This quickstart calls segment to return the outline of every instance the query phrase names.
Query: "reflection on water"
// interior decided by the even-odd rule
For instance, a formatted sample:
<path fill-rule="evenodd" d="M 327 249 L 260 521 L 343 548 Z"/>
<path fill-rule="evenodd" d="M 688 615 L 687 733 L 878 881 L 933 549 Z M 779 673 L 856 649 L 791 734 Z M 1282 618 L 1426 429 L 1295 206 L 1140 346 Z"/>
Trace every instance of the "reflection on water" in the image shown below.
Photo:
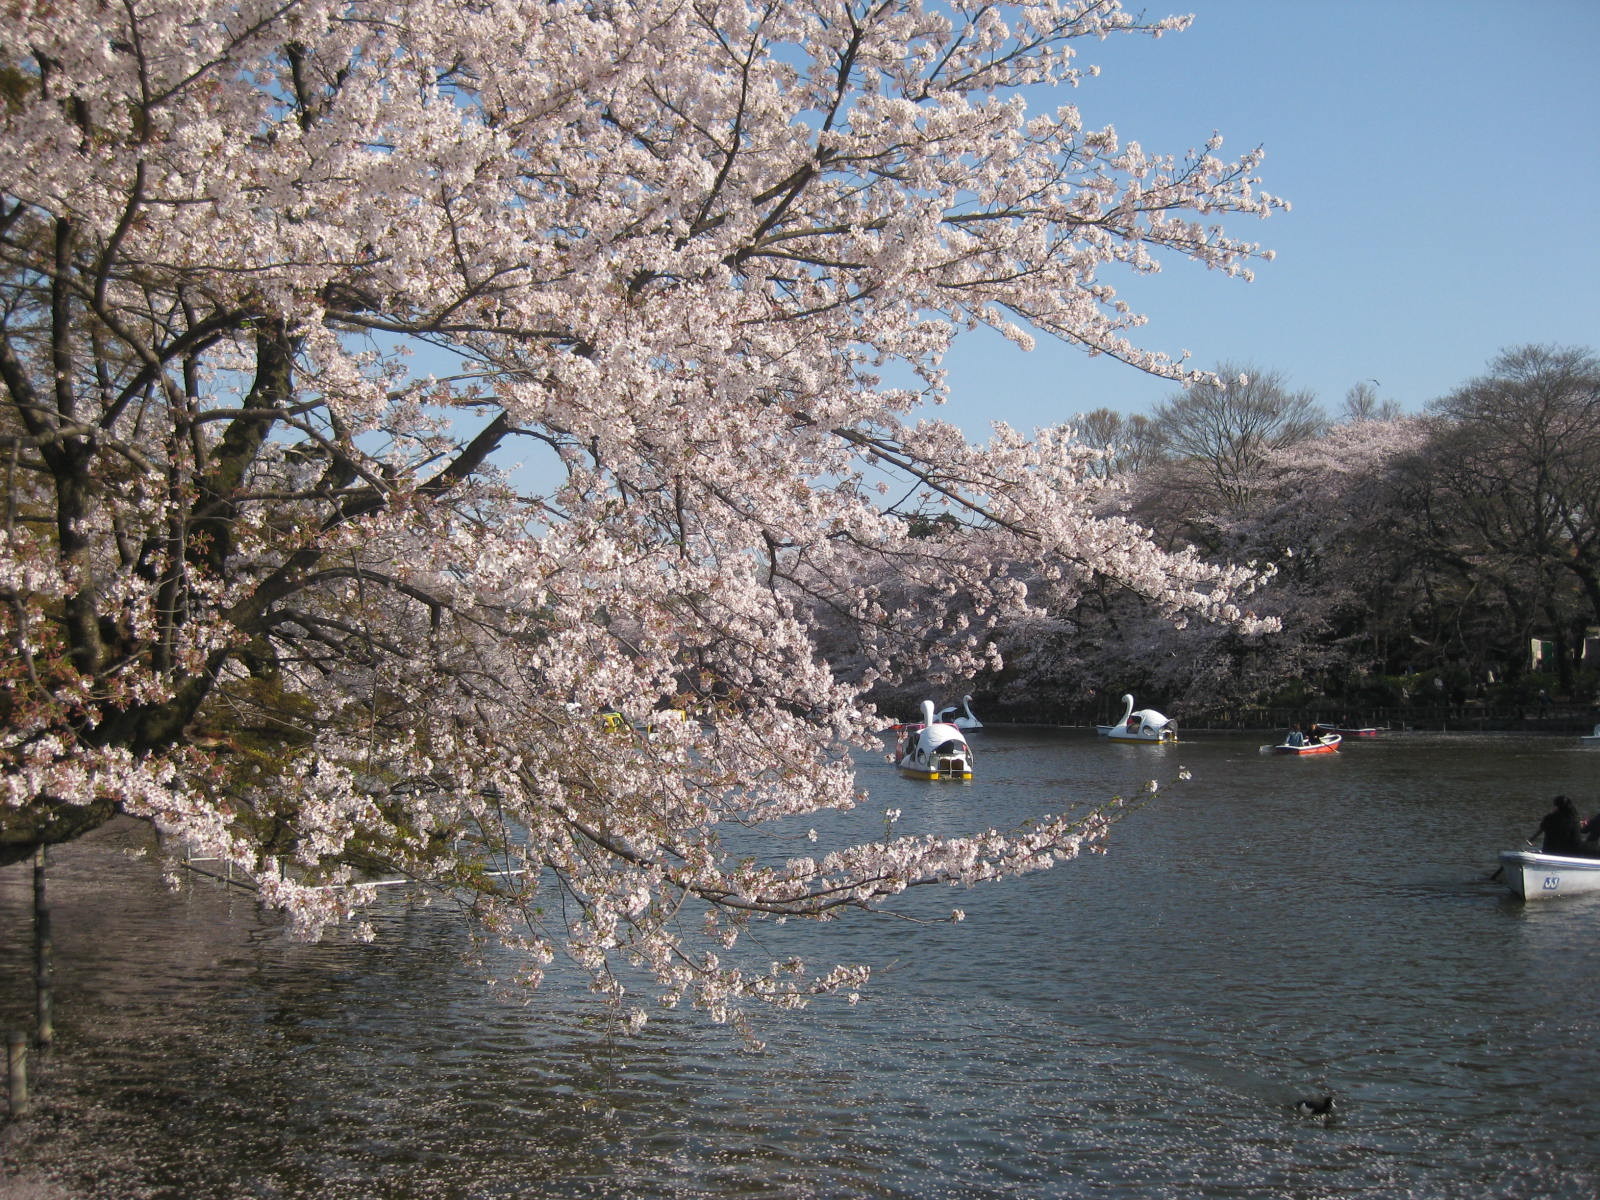
<path fill-rule="evenodd" d="M 1412 735 L 1347 746 L 1339 755 L 1300 760 L 1259 755 L 1259 737 L 1203 737 L 1170 747 L 1112 745 L 1072 730 L 990 729 L 974 735 L 980 777 L 966 785 L 919 784 L 869 761 L 872 805 L 838 820 L 863 838 L 882 833 L 882 808 L 901 808 L 900 832 L 961 832 L 1160 784 L 1159 794 L 1116 827 L 1110 853 L 996 887 L 915 896 L 928 914 L 963 907 L 969 920 L 954 927 L 857 918 L 819 930 L 795 924 L 761 932 L 763 950 L 882 965 L 862 1003 L 763 1018 L 768 1051 L 753 1055 L 693 1014 L 665 1014 L 628 1042 L 610 1040 L 584 997 L 554 990 L 526 999 L 484 987 L 497 965 L 465 961 L 454 913 L 386 903 L 377 945 L 292 945 L 239 894 L 207 883 L 167 893 L 136 832 L 120 831 L 53 852 L 51 886 L 57 949 L 57 1051 L 35 1063 L 36 1116 L 0 1135 L 0 1187 L 68 1197 L 1238 1197 L 1591 1197 L 1600 1192 L 1595 1075 L 1600 1062 L 1600 903 L 1580 897 L 1523 907 L 1489 879 L 1496 849 L 1521 843 L 1559 790 L 1594 805 L 1600 755 L 1551 739 Z M 28 871 L 0 871 L 0 1021 L 23 1028 L 31 1017 Z M 1294 1115 L 1294 1100 L 1330 1091 L 1345 1107 L 1334 1122 Z"/>

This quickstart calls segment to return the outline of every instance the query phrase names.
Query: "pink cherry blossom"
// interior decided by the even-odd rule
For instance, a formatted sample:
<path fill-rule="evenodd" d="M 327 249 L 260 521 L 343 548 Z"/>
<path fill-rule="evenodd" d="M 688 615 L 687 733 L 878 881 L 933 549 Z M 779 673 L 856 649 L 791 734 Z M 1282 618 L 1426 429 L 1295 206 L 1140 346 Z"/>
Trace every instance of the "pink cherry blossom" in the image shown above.
<path fill-rule="evenodd" d="M 1181 381 L 1189 369 L 1134 337 L 1142 323 L 1105 280 L 1117 264 L 1145 273 L 1181 259 L 1243 277 L 1266 252 L 1223 226 L 1284 207 L 1257 185 L 1261 153 L 1163 155 L 1034 99 L 1092 76 L 1076 46 L 1112 34 L 1178 31 L 1107 2 L 751 3 L 243 0 L 15 0 L 0 31 L 7 70 L 0 372 L 6 402 L 9 498 L 0 565 L 6 644 L 0 862 L 125 813 L 248 872 L 298 935 L 359 918 L 374 877 L 397 876 L 468 899 L 480 924 L 525 954 L 529 984 L 562 952 L 636 1025 L 645 994 L 736 1022 L 750 999 L 792 1006 L 821 991 L 858 992 L 867 969 L 732 961 L 747 923 L 879 906 L 913 886 L 1001 879 L 1101 848 L 1115 809 L 1043 816 L 1019 832 L 812 848 L 817 812 L 861 805 L 871 781 L 854 763 L 882 719 L 863 698 L 879 680 L 963 677 L 997 660 L 988 631 L 1108 580 L 1143 595 L 1166 620 L 1259 628 L 1239 602 L 1253 576 L 1163 548 L 1109 503 L 1109 486 L 1067 431 L 995 429 L 982 444 L 923 413 L 941 394 L 941 356 L 959 331 L 986 324 L 1023 346 L 1053 337 Z M 758 824 L 805 845 L 807 857 L 752 860 L 741 847 Z M 911 514 L 949 514 L 934 537 L 911 536 Z"/>

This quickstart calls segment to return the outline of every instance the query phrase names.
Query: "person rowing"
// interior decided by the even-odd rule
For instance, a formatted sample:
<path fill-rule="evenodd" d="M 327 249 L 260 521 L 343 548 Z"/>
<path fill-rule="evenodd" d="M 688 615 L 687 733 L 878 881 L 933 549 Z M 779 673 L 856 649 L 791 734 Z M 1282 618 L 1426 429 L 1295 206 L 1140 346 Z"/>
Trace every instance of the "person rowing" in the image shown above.
<path fill-rule="evenodd" d="M 1568 856 L 1581 856 L 1585 854 L 1584 837 L 1578 814 L 1573 801 L 1563 794 L 1554 798 L 1552 810 L 1543 817 L 1536 832 L 1528 841 L 1542 836 L 1541 852 L 1545 854 Z"/>

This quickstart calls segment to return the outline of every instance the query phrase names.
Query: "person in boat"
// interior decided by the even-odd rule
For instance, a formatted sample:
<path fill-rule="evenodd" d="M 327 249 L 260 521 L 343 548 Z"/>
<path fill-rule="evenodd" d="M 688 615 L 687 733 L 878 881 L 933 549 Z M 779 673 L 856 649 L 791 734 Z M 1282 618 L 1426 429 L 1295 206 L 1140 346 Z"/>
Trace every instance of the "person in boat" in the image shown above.
<path fill-rule="evenodd" d="M 1307 731 L 1306 737 L 1308 742 L 1315 743 L 1320 743 L 1324 741 L 1326 736 L 1329 731 L 1318 723 L 1314 721 Z"/>
<path fill-rule="evenodd" d="M 1580 829 L 1583 839 L 1583 853 L 1589 857 L 1600 857 L 1600 811 L 1598 811 L 1590 819 L 1582 824 Z"/>
<path fill-rule="evenodd" d="M 1570 856 L 1582 856 L 1584 852 L 1584 836 L 1574 802 L 1563 794 L 1554 798 L 1552 810 L 1542 819 L 1535 836 L 1542 836 L 1541 853 Z"/>
<path fill-rule="evenodd" d="M 1297 722 L 1291 728 L 1285 739 L 1285 744 L 1291 746 L 1298 747 L 1306 744 L 1306 735 Z"/>

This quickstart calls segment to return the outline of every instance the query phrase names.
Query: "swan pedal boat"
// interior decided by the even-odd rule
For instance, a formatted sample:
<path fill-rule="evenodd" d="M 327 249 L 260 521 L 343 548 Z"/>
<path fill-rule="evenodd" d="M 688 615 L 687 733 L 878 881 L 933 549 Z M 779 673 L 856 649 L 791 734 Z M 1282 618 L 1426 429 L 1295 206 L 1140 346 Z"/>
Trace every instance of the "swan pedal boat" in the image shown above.
<path fill-rule="evenodd" d="M 971 710 L 972 694 L 963 695 L 961 706 L 949 706 L 939 711 L 935 719 L 939 722 L 952 725 L 966 731 L 983 729 L 982 723 Z"/>
<path fill-rule="evenodd" d="M 1170 718 L 1153 709 L 1133 710 L 1134 699 L 1131 694 L 1124 694 L 1122 698 L 1125 707 L 1122 717 L 1114 724 L 1096 726 L 1098 735 L 1116 741 L 1156 744 L 1173 743 L 1178 740 L 1176 727 Z"/>
<path fill-rule="evenodd" d="M 896 749 L 897 768 L 903 776 L 928 780 L 970 780 L 973 776 L 972 752 L 960 729 L 936 718 L 932 700 L 923 702 L 923 722 L 901 726 Z"/>
<path fill-rule="evenodd" d="M 1327 754 L 1337 752 L 1342 741 L 1341 734 L 1333 733 L 1314 741 L 1307 741 L 1299 745 L 1292 745 L 1287 742 L 1261 748 L 1276 754 L 1295 755 L 1304 755 Z"/>
<path fill-rule="evenodd" d="M 1600 893 L 1600 858 L 1593 858 L 1547 854 L 1530 850 L 1505 850 L 1498 854 L 1506 882 L 1512 894 L 1526 901 L 1587 893 Z"/>

